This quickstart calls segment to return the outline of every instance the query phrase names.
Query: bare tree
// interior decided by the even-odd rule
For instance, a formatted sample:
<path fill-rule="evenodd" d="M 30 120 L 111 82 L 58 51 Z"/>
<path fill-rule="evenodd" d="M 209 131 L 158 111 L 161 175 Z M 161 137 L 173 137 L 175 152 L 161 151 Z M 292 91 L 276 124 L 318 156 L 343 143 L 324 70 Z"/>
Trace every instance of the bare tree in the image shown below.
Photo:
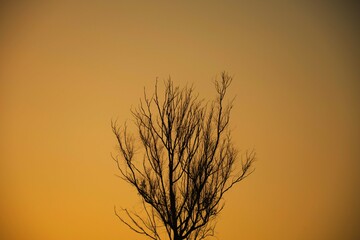
<path fill-rule="evenodd" d="M 122 178 L 136 189 L 142 200 L 144 212 L 140 214 L 123 209 L 123 214 L 119 214 L 115 207 L 115 213 L 119 219 L 134 231 L 156 240 L 164 233 L 172 240 L 195 239 L 203 239 L 214 234 L 214 219 L 223 208 L 224 204 L 221 200 L 226 192 L 252 172 L 252 166 L 255 156 L 254 152 L 248 152 L 240 162 L 241 166 L 237 171 L 235 167 L 238 153 L 233 145 L 229 129 L 230 112 L 233 106 L 233 100 L 224 105 L 224 99 L 228 88 L 233 78 L 223 71 L 220 80 L 215 80 L 215 88 L 218 96 L 212 103 L 206 104 L 193 93 L 193 87 L 175 88 L 170 78 L 165 84 L 165 93 L 163 99 L 160 99 L 156 82 L 154 94 L 149 98 L 144 90 L 144 96 L 139 105 L 132 113 L 135 120 L 143 156 L 141 160 L 135 158 L 137 138 L 128 133 L 126 124 L 120 128 L 116 122 L 112 122 L 112 129 L 117 138 L 119 149 L 119 154 L 113 157 L 116 162 Z"/>

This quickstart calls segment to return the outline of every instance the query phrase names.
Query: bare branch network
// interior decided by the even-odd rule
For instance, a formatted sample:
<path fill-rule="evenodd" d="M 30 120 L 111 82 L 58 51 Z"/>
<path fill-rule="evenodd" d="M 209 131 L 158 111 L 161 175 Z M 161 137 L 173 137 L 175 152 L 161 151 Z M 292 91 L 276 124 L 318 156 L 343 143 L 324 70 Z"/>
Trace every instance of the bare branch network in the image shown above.
<path fill-rule="evenodd" d="M 224 105 L 225 96 L 233 78 L 223 71 L 220 80 L 215 80 L 215 87 L 218 97 L 210 104 L 206 104 L 195 95 L 193 87 L 178 88 L 174 86 L 171 78 L 166 82 L 163 98 L 160 99 L 157 83 L 155 85 L 155 93 L 149 98 L 144 90 L 144 97 L 137 108 L 132 112 L 138 131 L 138 137 L 144 152 L 142 160 L 135 158 L 135 137 L 128 133 L 126 125 L 120 127 L 116 122 L 112 122 L 112 129 L 117 139 L 120 153 L 114 158 L 122 178 L 136 189 L 142 200 L 144 211 L 143 215 L 123 209 L 123 215 L 115 210 L 117 217 L 135 232 L 145 235 L 154 240 L 158 240 L 164 231 L 171 240 L 191 239 L 196 240 L 205 238 L 214 235 L 214 219 L 223 208 L 222 198 L 227 191 L 251 173 L 255 155 L 253 151 L 247 153 L 241 163 L 241 169 L 236 170 L 235 165 L 238 153 L 233 145 L 229 128 L 230 115 L 233 105 L 233 101 Z"/>

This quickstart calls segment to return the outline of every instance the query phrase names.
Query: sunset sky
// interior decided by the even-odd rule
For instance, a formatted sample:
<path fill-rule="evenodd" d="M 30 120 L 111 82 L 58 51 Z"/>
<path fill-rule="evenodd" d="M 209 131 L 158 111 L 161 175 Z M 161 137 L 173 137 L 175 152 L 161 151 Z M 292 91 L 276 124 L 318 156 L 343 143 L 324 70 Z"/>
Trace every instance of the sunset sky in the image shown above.
<path fill-rule="evenodd" d="M 273 240 L 360 240 L 360 38 L 359 17 L 360 5 L 345 1 L 105 1 L 94 1 L 9 1 L 0 5 L 0 239 L 13 240 L 97 240 L 146 239 L 130 230 L 117 219 L 113 211 L 114 205 L 131 209 L 139 206 L 140 202 L 136 192 L 115 176 L 117 168 L 110 154 L 116 152 L 116 142 L 109 125 L 112 119 L 124 122 L 131 119 L 130 108 L 137 105 L 145 87 L 151 93 L 157 76 L 161 82 L 171 76 L 176 85 L 193 84 L 201 98 L 209 100 L 216 95 L 212 81 L 224 70 L 235 77 L 228 96 L 236 96 L 231 123 L 233 137 L 240 152 L 255 148 L 257 153 L 256 170 L 250 177 L 233 188 L 225 197 L 225 208 L 217 220 L 216 236 L 220 239 Z"/>

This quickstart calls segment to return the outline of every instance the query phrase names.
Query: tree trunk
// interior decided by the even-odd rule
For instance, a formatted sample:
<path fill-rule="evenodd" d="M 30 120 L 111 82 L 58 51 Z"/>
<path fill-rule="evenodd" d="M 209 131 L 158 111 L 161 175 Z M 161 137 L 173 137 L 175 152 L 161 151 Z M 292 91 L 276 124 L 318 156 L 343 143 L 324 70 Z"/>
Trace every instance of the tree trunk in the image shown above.
<path fill-rule="evenodd" d="M 182 238 L 175 233 L 174 234 L 174 240 L 184 240 Z"/>

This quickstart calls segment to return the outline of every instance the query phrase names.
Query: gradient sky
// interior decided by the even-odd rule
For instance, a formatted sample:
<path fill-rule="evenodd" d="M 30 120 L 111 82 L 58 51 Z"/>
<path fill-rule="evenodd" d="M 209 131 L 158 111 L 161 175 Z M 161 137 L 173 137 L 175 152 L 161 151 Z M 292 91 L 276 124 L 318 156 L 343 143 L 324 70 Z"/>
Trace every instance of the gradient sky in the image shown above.
<path fill-rule="evenodd" d="M 360 54 L 359 5 L 338 1 L 235 1 L 180 1 L 173 3 L 166 1 L 83 1 L 19 1 L 0 5 L 0 238 L 10 240 L 46 240 L 85 239 L 90 240 L 143 239 L 118 221 L 113 212 L 113 206 L 133 208 L 140 204 L 135 191 L 115 177 L 116 167 L 110 156 L 115 150 L 116 143 L 110 127 L 111 118 L 122 122 L 131 118 L 130 107 L 136 106 L 145 85 L 150 91 L 156 78 L 165 79 L 170 75 L 176 84 L 192 83 L 202 98 L 209 99 L 214 96 L 213 80 L 224 69 L 235 77 L 229 95 L 236 98 L 231 124 L 235 141 L 241 151 L 254 148 L 258 157 L 255 173 L 225 195 L 226 207 L 219 217 L 216 232 L 218 239 L 276 240 L 317 240 L 360 239 L 360 123 Z"/>

